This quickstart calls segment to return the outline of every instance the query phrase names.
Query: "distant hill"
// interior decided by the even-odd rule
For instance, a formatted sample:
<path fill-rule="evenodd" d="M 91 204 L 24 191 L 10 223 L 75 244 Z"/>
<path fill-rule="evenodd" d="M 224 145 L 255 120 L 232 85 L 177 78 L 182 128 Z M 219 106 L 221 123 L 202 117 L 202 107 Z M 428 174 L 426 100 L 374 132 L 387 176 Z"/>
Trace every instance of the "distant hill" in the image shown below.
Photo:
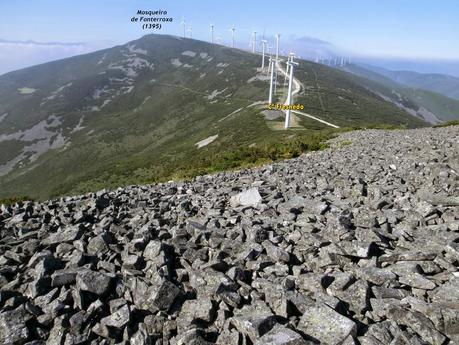
<path fill-rule="evenodd" d="M 294 117 L 295 128 L 282 132 L 282 112 L 271 118 L 265 114 L 268 85 L 265 71 L 260 71 L 260 55 L 196 40 L 160 35 L 149 35 L 126 44 L 88 54 L 39 65 L 0 76 L 0 197 L 23 195 L 42 198 L 139 183 L 148 183 L 209 171 L 208 166 L 214 164 L 216 170 L 238 165 L 232 161 L 240 159 L 241 149 L 245 160 L 260 162 L 256 148 L 284 143 L 301 137 L 308 141 L 327 126 L 305 117 Z M 362 83 L 368 80 L 324 66 L 301 60 L 296 76 L 305 85 L 296 100 L 305 104 L 305 112 L 343 126 L 401 125 L 407 127 L 426 126 L 425 122 L 371 91 Z M 285 146 L 280 149 L 265 149 L 267 159 L 274 155 L 281 156 Z M 283 81 L 280 77 L 279 100 L 283 94 Z"/>
<path fill-rule="evenodd" d="M 365 65 L 365 68 L 372 70 L 400 84 L 411 87 L 430 91 L 441 94 L 447 97 L 459 100 L 459 78 L 454 76 L 434 73 L 421 73 L 410 71 L 393 71 L 369 65 Z"/>
<path fill-rule="evenodd" d="M 368 84 L 367 86 L 382 96 L 387 100 L 392 102 L 401 108 L 416 116 L 423 118 L 427 121 L 432 123 L 459 119 L 459 100 L 451 98 L 439 93 L 416 87 L 410 87 L 397 81 L 393 74 L 389 71 L 373 66 L 351 64 L 342 68 L 346 71 L 367 79 L 376 83 Z"/>

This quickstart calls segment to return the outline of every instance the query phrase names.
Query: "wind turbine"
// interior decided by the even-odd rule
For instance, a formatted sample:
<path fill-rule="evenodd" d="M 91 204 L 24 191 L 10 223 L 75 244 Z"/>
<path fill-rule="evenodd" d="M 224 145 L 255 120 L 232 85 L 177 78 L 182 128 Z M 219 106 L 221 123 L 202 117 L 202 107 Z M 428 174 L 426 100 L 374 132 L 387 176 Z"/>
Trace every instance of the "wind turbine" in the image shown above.
<path fill-rule="evenodd" d="M 186 23 L 184 19 L 181 20 L 181 24 L 183 27 L 183 38 L 187 37 L 186 36 Z"/>
<path fill-rule="evenodd" d="M 189 37 L 192 38 L 192 26 L 190 25 L 188 29 L 189 33 Z"/>
<path fill-rule="evenodd" d="M 236 47 L 235 46 L 235 28 L 234 26 L 230 29 L 232 33 L 232 48 Z"/>
<path fill-rule="evenodd" d="M 267 42 L 267 41 L 263 39 L 262 42 L 262 64 L 261 68 L 264 69 L 265 63 L 265 50 Z"/>
<path fill-rule="evenodd" d="M 298 63 L 293 61 L 293 56 L 292 59 L 288 64 L 290 65 L 289 85 L 288 90 L 288 94 L 286 102 L 287 107 L 288 106 L 292 105 L 291 104 L 292 98 L 292 90 L 293 76 L 293 72 L 294 66 L 298 66 Z M 288 107 L 287 112 L 286 110 L 286 115 L 284 128 L 287 129 L 290 127 L 290 116 L 291 110 L 290 112 L 290 107 Z"/>
<path fill-rule="evenodd" d="M 211 33 L 211 42 L 213 45 L 214 41 L 214 24 L 212 24 L 210 25 Z"/>
<path fill-rule="evenodd" d="M 255 53 L 256 41 L 256 36 L 257 32 L 255 31 L 253 31 L 253 35 L 252 48 L 252 53 Z"/>

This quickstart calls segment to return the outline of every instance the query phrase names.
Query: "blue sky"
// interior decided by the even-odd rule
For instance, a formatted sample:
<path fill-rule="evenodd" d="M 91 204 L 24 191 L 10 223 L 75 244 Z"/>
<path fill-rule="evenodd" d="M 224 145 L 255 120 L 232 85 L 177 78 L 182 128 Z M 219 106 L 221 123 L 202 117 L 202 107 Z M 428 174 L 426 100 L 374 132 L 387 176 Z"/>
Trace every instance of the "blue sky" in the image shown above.
<path fill-rule="evenodd" d="M 4 1 L 0 2 L 0 40 L 13 41 L 8 43 L 0 42 L 0 72 L 64 56 L 68 56 L 135 39 L 149 32 L 141 30 L 140 26 L 130 22 L 130 18 L 140 9 L 147 10 L 166 9 L 175 22 L 166 26 L 160 33 L 180 35 L 182 31 L 180 24 L 182 17 L 193 27 L 193 38 L 209 40 L 209 23 L 215 23 L 216 36 L 221 36 L 224 42 L 230 42 L 229 28 L 235 24 L 237 40 L 240 46 L 248 46 L 250 31 L 255 30 L 268 36 L 280 31 L 285 43 L 294 35 L 298 38 L 304 36 L 311 37 L 330 42 L 339 49 L 353 55 L 384 58 L 423 59 L 459 59 L 459 45 L 457 39 L 459 32 L 459 0 L 429 0 L 314 0 L 285 0 L 277 2 L 266 0 L 235 0 L 229 1 L 213 0 L 171 0 L 167 1 L 145 0 L 81 0 L 75 1 L 39 0 L 24 0 Z M 40 42 L 83 43 L 70 45 L 40 46 Z M 26 46 L 19 41 L 34 40 Z"/>

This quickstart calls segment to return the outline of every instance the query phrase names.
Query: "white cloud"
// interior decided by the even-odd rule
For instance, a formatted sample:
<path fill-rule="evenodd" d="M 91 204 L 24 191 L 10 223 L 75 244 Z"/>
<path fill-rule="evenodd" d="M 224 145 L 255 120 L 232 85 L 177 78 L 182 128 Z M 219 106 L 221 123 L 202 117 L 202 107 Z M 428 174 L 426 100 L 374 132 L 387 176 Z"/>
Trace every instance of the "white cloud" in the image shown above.
<path fill-rule="evenodd" d="M 0 75 L 11 71 L 39 64 L 90 52 L 109 47 L 114 45 L 114 42 L 97 42 L 93 43 L 71 42 L 47 42 L 25 41 L 17 41 L 0 39 Z"/>

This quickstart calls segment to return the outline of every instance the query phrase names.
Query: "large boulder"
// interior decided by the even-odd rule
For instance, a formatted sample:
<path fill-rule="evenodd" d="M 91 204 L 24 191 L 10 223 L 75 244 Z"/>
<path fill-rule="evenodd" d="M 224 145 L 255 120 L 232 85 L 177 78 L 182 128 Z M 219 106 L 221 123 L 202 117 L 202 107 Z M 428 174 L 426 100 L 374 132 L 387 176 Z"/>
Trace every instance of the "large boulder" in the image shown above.
<path fill-rule="evenodd" d="M 251 188 L 235 195 L 233 195 L 230 199 L 230 205 L 234 208 L 240 206 L 249 206 L 256 207 L 261 203 L 262 199 L 262 198 L 257 188 Z"/>

